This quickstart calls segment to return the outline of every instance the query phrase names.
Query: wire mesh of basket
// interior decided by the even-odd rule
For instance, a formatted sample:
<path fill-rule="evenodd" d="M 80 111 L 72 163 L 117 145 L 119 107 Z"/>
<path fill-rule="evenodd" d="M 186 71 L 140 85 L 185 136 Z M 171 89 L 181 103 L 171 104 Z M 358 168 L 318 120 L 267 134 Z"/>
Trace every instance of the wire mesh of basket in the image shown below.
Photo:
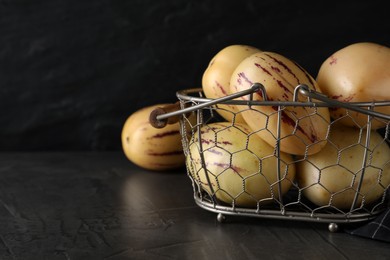
<path fill-rule="evenodd" d="M 205 98 L 201 89 L 189 89 L 176 92 L 180 103 L 180 109 L 156 116 L 161 120 L 180 115 L 183 150 L 186 157 L 187 173 L 192 182 L 195 202 L 202 208 L 217 213 L 217 220 L 223 221 L 226 215 L 233 215 L 321 222 L 328 222 L 330 231 L 335 231 L 339 223 L 350 223 L 370 220 L 389 207 L 390 167 L 390 115 L 381 112 L 385 108 L 390 106 L 390 101 L 353 103 L 339 102 L 311 89 L 304 85 L 300 85 L 295 88 L 293 100 L 288 102 L 268 100 L 265 88 L 260 84 L 255 83 L 251 89 L 216 99 Z M 327 112 L 333 110 L 343 111 L 337 118 L 327 117 Z M 321 133 L 313 137 L 310 131 L 303 131 L 311 127 L 320 129 Z M 260 93 L 264 100 L 253 100 L 253 93 Z M 253 119 L 254 124 L 248 127 L 248 117 Z"/>

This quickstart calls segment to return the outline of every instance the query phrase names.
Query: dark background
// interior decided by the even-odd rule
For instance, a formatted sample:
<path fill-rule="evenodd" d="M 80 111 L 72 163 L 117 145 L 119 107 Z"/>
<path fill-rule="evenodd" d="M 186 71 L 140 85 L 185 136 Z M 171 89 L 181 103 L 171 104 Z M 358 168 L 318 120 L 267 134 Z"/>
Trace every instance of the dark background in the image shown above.
<path fill-rule="evenodd" d="M 344 1 L 319 3 L 315 1 L 303 4 L 298 1 L 237 1 L 127 0 L 95 0 L 91 1 L 71 0 L 0 0 L 0 151 L 34 150 L 121 150 L 120 133 L 124 122 L 129 115 L 141 107 L 157 103 L 176 101 L 175 90 L 200 86 L 202 74 L 212 57 L 221 49 L 231 44 L 248 44 L 264 50 L 277 52 L 296 61 L 315 77 L 322 62 L 335 51 L 353 42 L 370 41 L 390 46 L 390 20 L 383 1 Z"/>

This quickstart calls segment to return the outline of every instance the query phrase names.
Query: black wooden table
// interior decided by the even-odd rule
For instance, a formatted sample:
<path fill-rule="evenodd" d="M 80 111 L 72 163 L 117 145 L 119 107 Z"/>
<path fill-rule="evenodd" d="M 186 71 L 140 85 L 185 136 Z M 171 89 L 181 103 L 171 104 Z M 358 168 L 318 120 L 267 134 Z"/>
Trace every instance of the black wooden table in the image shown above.
<path fill-rule="evenodd" d="M 168 173 L 151 172 L 138 168 L 128 161 L 121 152 L 60 152 L 48 153 L 0 153 L 0 259 L 213 259 L 390 259 L 390 245 L 387 243 L 351 235 L 341 231 L 334 233 L 329 232 L 327 226 L 323 223 L 235 217 L 230 216 L 227 222 L 219 223 L 216 219 L 216 214 L 198 207 L 193 200 L 192 187 L 184 169 Z"/>

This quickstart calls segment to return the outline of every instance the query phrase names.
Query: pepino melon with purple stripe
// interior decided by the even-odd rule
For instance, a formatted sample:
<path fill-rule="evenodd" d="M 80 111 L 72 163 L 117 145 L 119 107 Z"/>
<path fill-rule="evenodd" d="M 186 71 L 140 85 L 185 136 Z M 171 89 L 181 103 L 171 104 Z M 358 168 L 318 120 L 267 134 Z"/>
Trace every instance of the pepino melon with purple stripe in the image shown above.
<path fill-rule="evenodd" d="M 220 98 L 231 94 L 229 85 L 230 83 L 230 79 L 234 70 L 242 60 L 253 54 L 262 51 L 252 46 L 235 44 L 228 46 L 219 51 L 211 60 L 202 77 L 202 88 L 206 97 L 212 99 Z M 228 121 L 245 122 L 236 107 L 237 106 L 217 104 L 217 112 Z"/>
<path fill-rule="evenodd" d="M 272 146 L 279 145 L 281 151 L 296 155 L 305 155 L 317 153 L 325 146 L 330 118 L 329 109 L 325 107 L 293 106 L 259 105 L 261 106 L 252 106 L 248 109 L 242 112 L 242 116 L 251 129 L 256 132 L 264 140 Z M 249 88 L 255 83 L 260 83 L 265 87 L 268 101 L 289 102 L 293 101 L 294 90 L 298 85 L 303 84 L 316 91 L 321 92 L 320 88 L 315 80 L 307 71 L 294 61 L 277 53 L 271 52 L 258 52 L 243 60 L 236 68 L 232 75 L 230 85 L 231 93 L 238 92 Z M 259 101 L 264 101 L 261 91 L 253 95 L 253 99 Z M 299 94 L 299 101 L 307 102 L 307 98 Z M 249 100 L 249 96 L 244 96 L 240 98 L 244 100 Z"/>
<path fill-rule="evenodd" d="M 122 148 L 125 155 L 129 160 L 138 166 L 145 169 L 157 171 L 163 171 L 183 167 L 185 163 L 185 157 L 183 151 L 181 140 L 181 135 L 179 122 L 167 125 L 163 128 L 156 128 L 150 124 L 149 117 L 152 111 L 160 107 L 163 107 L 170 104 L 156 104 L 137 110 L 128 117 L 123 126 L 121 136 Z"/>
<path fill-rule="evenodd" d="M 281 196 L 287 193 L 292 186 L 295 178 L 295 167 L 292 156 L 285 153 L 275 154 L 275 149 L 250 130 L 250 129 L 245 123 L 217 122 L 203 125 L 192 137 L 189 143 L 187 159 L 187 167 L 195 184 L 210 195 L 222 202 L 232 206 L 249 207 L 253 208 L 258 206 L 272 203 L 272 202 L 280 204 Z"/>

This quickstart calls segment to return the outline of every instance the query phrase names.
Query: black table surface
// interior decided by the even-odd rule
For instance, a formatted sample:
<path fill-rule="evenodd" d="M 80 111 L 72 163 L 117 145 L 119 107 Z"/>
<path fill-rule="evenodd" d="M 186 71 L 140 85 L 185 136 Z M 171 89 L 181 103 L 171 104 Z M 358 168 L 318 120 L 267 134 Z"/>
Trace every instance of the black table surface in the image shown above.
<path fill-rule="evenodd" d="M 388 243 L 356 236 L 340 231 L 331 233 L 325 223 L 231 216 L 223 224 L 217 221 L 216 214 L 197 206 L 193 198 L 191 182 L 183 169 L 170 172 L 154 172 L 141 169 L 130 162 L 119 152 L 17 152 L 0 154 L 0 259 L 213 259 L 390 259 L 390 247 Z"/>

